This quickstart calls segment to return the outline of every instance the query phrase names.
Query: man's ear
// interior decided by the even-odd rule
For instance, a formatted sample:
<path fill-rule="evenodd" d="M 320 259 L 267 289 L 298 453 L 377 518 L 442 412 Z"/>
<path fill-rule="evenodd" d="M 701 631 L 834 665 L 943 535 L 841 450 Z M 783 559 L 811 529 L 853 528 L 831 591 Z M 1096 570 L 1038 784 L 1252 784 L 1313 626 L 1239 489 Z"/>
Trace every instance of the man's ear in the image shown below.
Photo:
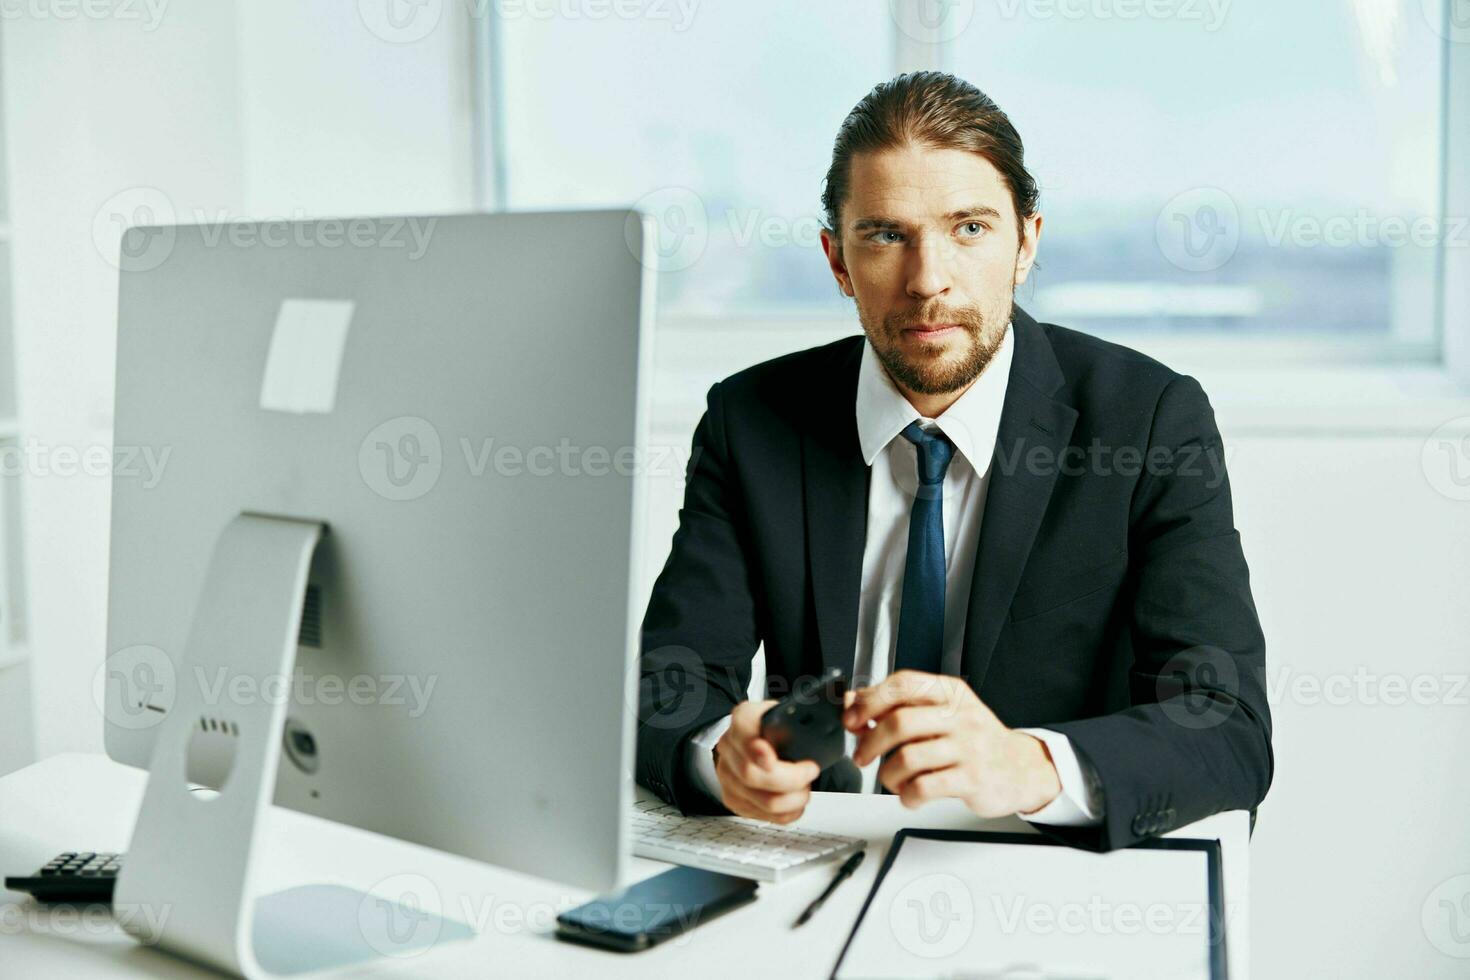
<path fill-rule="evenodd" d="M 1042 215 L 1038 213 L 1021 222 L 1021 240 L 1016 259 L 1015 279 L 1017 287 L 1025 282 L 1036 259 L 1042 223 Z"/>
<path fill-rule="evenodd" d="M 851 279 L 844 261 L 840 243 L 829 229 L 822 228 L 820 234 L 821 245 L 829 263 L 830 268 L 843 294 L 849 297 L 855 297 L 851 283 Z"/>

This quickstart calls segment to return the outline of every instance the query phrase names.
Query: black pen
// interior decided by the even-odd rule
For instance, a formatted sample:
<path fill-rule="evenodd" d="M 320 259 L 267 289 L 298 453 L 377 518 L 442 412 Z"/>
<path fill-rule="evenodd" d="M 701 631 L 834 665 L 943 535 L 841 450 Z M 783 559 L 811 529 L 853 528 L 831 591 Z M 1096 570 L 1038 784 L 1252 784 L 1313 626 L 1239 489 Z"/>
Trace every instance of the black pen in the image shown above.
<path fill-rule="evenodd" d="M 851 876 L 862 862 L 865 855 L 865 850 L 858 850 L 845 861 L 825 890 L 805 909 L 794 924 L 793 928 L 803 925 L 810 919 L 842 882 Z"/>

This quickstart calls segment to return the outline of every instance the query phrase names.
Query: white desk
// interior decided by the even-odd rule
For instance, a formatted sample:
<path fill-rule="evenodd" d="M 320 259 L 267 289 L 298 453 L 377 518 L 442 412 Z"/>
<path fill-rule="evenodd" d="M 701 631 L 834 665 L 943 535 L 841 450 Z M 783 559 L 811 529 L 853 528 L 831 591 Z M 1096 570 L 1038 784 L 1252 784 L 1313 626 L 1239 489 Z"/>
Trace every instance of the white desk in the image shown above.
<path fill-rule="evenodd" d="M 283 810 L 273 811 L 267 833 L 270 852 L 260 867 L 262 892 L 310 882 L 336 882 L 367 891 L 390 876 L 405 875 L 408 889 L 433 888 L 445 914 L 469 922 L 479 934 L 475 940 L 447 943 L 417 957 L 379 960 L 353 976 L 479 978 L 498 976 L 523 978 L 696 976 L 700 978 L 765 976 L 818 978 L 828 976 L 884 857 L 893 832 L 902 827 L 1027 830 L 1021 820 L 980 821 L 954 800 L 908 812 L 891 796 L 817 793 L 799 825 L 869 839 L 871 851 L 852 881 L 843 884 L 812 921 L 800 929 L 789 928 L 800 911 L 828 882 L 832 869 L 816 869 L 779 886 L 762 885 L 758 900 L 652 950 L 635 954 L 612 953 L 556 941 L 552 934 L 554 915 L 591 897 L 588 893 Z M 57 756 L 0 779 L 0 868 L 7 874 L 29 873 L 62 850 L 126 851 L 146 775 L 97 755 Z M 138 945 L 106 919 L 41 907 L 14 893 L 0 891 L 0 973 L 8 977 L 104 977 L 173 978 L 217 976 L 167 955 Z M 1235 810 L 1178 830 L 1172 835 L 1221 839 L 1228 920 L 1229 971 L 1232 980 L 1248 980 L 1248 815 Z M 656 873 L 668 865 L 639 859 L 633 863 L 639 878 Z"/>

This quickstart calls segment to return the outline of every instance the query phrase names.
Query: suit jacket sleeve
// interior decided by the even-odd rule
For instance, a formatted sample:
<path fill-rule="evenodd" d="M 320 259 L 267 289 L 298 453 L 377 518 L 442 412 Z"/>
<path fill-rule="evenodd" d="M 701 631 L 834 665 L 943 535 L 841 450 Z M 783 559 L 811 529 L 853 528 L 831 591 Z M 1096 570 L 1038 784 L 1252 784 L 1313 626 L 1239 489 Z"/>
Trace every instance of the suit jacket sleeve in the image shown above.
<path fill-rule="evenodd" d="M 1131 707 L 1107 716 L 1047 725 L 1067 736 L 1101 785 L 1105 820 L 1098 829 L 1048 828 L 1048 832 L 1077 845 L 1104 850 L 1123 846 L 1226 809 L 1252 809 L 1263 799 L 1272 778 L 1271 720 L 1264 689 L 1265 643 L 1250 590 L 1248 570 L 1234 522 L 1223 447 L 1208 398 L 1193 377 L 1179 376 L 1164 389 L 1157 404 L 1140 477 L 1131 502 L 1129 541 L 1130 583 L 1123 600 L 1131 603 L 1132 662 L 1127 680 Z"/>
<path fill-rule="evenodd" d="M 699 730 L 728 714 L 747 694 L 753 657 L 760 642 L 756 603 L 742 541 L 746 539 L 746 521 L 731 463 L 720 384 L 714 385 L 708 395 L 706 412 L 695 431 L 687 474 L 684 502 L 668 559 L 654 585 L 642 629 L 636 766 L 638 781 L 686 813 L 729 812 L 699 788 L 684 766 L 686 742 Z"/>

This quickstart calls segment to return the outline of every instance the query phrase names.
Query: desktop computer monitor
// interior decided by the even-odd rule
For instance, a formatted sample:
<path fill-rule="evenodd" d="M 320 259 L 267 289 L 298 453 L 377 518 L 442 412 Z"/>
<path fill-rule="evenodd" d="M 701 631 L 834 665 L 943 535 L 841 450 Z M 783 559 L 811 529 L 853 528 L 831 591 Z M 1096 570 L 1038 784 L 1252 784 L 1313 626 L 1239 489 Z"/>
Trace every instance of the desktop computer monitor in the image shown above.
<path fill-rule="evenodd" d="M 629 210 L 203 225 L 133 229 L 123 238 L 114 434 L 120 464 L 112 495 L 105 743 L 112 759 L 143 768 L 155 762 L 155 741 L 184 691 L 198 708 L 187 771 L 191 782 L 228 785 L 233 740 L 245 737 L 238 710 L 260 700 L 284 699 L 286 720 L 272 792 L 275 804 L 569 884 L 602 890 L 623 878 L 632 790 L 637 628 L 643 610 L 631 587 L 644 496 L 642 471 L 653 298 L 647 219 Z M 254 627 L 257 610 L 216 607 L 223 629 L 199 625 L 206 581 L 251 559 L 217 551 L 232 522 L 253 518 L 323 527 L 308 564 L 291 680 L 189 657 Z"/>

